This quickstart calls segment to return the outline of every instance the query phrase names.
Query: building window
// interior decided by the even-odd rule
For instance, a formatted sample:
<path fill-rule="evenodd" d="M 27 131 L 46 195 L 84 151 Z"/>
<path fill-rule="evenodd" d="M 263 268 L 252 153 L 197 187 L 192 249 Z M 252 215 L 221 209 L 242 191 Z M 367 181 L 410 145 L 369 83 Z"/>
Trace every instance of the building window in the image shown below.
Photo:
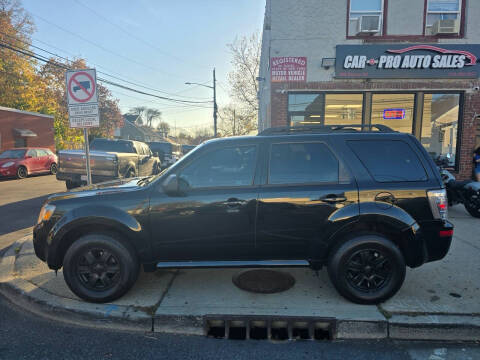
<path fill-rule="evenodd" d="M 434 159 L 438 158 L 442 158 L 446 160 L 450 166 L 454 167 L 456 164 L 456 154 L 459 114 L 460 94 L 444 93 L 438 93 L 434 94 L 424 94 L 423 115 L 421 134 L 421 142 L 427 151 Z"/>
<path fill-rule="evenodd" d="M 289 121 L 291 126 L 311 124 L 323 124 L 324 100 L 324 94 L 316 94 L 294 93 L 289 95 L 288 101 Z"/>
<path fill-rule="evenodd" d="M 450 34 L 448 33 L 458 34 L 461 22 L 461 6 L 462 8 L 461 0 L 428 0 L 427 5 L 425 28 L 425 34 L 427 35 Z M 454 20 L 449 23 L 443 23 L 441 27 L 439 21 L 443 20 Z"/>
<path fill-rule="evenodd" d="M 362 125 L 363 95 L 364 94 L 326 94 L 325 99 L 325 110 L 324 121 L 325 125 L 338 125 L 342 124 L 353 125 Z"/>
<path fill-rule="evenodd" d="M 404 93 L 400 94 L 390 93 L 383 93 L 381 94 L 373 94 L 372 99 L 371 124 L 381 124 L 389 127 L 396 131 L 407 133 L 412 133 L 413 131 L 414 110 L 415 104 L 415 94 L 411 93 Z"/>
<path fill-rule="evenodd" d="M 345 124 L 349 125 L 358 124 L 362 124 L 363 98 L 363 94 L 359 93 L 351 94 L 342 93 L 338 94 L 331 93 L 327 94 L 323 93 L 290 93 L 288 100 L 289 122 L 290 126 L 315 125 L 313 124 L 324 125 L 334 125 Z"/>
<path fill-rule="evenodd" d="M 25 138 L 19 137 L 18 137 L 14 139 L 14 147 L 17 148 L 21 147 L 25 147 L 27 146 L 27 142 Z"/>
<path fill-rule="evenodd" d="M 384 10 L 384 0 L 350 0 L 350 5 L 348 21 L 348 36 L 365 35 L 381 35 L 382 31 Z"/>

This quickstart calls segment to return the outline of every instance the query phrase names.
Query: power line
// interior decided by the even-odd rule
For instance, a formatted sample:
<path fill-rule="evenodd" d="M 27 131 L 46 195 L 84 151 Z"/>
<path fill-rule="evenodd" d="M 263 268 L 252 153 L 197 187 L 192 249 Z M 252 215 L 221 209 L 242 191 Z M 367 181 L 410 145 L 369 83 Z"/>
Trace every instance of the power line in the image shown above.
<path fill-rule="evenodd" d="M 157 98 L 168 101 L 185 104 L 202 104 L 211 103 L 211 101 L 194 101 L 178 99 L 171 98 L 157 95 L 149 93 L 139 90 L 102 78 L 98 77 L 97 79 L 101 82 L 127 90 L 141 94 Z M 66 70 L 71 70 L 68 66 L 54 62 L 46 58 L 41 55 L 29 50 L 24 50 L 7 43 L 1 42 L 0 46 L 22 54 L 53 65 L 62 68 Z"/>
<path fill-rule="evenodd" d="M 77 58 L 77 55 L 57 47 L 39 39 L 32 37 L 32 40 L 43 44 L 47 46 L 62 52 L 70 55 Z M 135 79 L 130 78 L 124 75 L 121 75 L 125 78 L 130 79 L 136 82 L 137 86 L 144 85 L 142 86 L 146 88 L 151 87 L 151 85 L 141 82 Z M 98 68 L 102 68 L 114 74 L 119 75 L 118 73 L 109 69 L 104 66 L 90 62 L 93 65 Z M 169 95 L 173 95 L 174 96 L 182 92 L 186 90 L 178 92 L 173 92 L 173 93 L 161 90 L 156 89 L 155 91 Z M 0 32 L 1 33 L 12 38 L 22 41 L 30 46 L 38 48 L 38 47 L 28 43 L 4 33 Z M 196 97 L 192 96 L 181 96 L 185 98 L 200 99 L 206 99 L 204 98 Z M 108 76 L 113 77 L 113 76 L 106 73 L 102 73 Z M 54 55 L 60 58 L 64 58 L 56 54 Z M 48 53 L 50 53 L 45 50 L 41 50 Z M 122 81 L 127 82 L 123 78 Z"/>
<path fill-rule="evenodd" d="M 165 56 L 167 56 L 179 61 L 186 63 L 185 60 L 175 55 L 170 54 L 165 51 L 154 44 L 147 41 L 143 38 L 136 35 L 126 30 L 119 25 L 111 21 L 106 17 L 92 8 L 88 6 L 82 2 L 78 0 L 73 0 L 73 1 L 87 9 L 102 19 L 109 24 L 115 27 L 124 33 L 138 41 L 142 42 L 149 47 L 154 49 Z M 206 67 L 201 65 L 199 66 Z"/>
<path fill-rule="evenodd" d="M 177 75 L 171 74 L 159 69 L 155 68 L 151 66 L 137 61 L 108 49 L 103 46 L 84 37 L 60 26 L 44 18 L 39 15 L 31 13 L 31 14 L 50 25 L 55 27 L 92 45 L 102 50 L 115 56 L 123 59 L 132 63 L 142 66 L 151 70 L 160 72 L 168 76 L 174 77 L 178 77 Z"/>

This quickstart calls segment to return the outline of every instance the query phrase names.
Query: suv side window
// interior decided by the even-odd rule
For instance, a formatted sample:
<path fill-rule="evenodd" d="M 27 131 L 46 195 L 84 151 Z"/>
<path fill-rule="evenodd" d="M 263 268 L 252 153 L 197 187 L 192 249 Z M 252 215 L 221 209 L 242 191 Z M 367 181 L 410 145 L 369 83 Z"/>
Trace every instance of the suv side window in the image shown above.
<path fill-rule="evenodd" d="M 301 142 L 297 143 L 284 143 L 272 144 L 270 154 L 268 184 L 297 184 L 320 183 L 331 183 L 348 182 L 348 176 L 336 157 L 326 145 L 322 143 L 314 143 Z"/>
<path fill-rule="evenodd" d="M 418 157 L 412 149 L 406 142 L 399 140 L 351 140 L 348 144 L 360 161 L 366 168 L 375 181 L 380 182 L 398 182 L 425 181 L 428 179 L 425 170 Z"/>
<path fill-rule="evenodd" d="M 202 155 L 190 163 L 180 172 L 179 177 L 180 181 L 189 188 L 222 187 L 249 186 L 253 184 L 256 165 L 256 159 L 257 147 L 254 145 L 239 146 L 217 149 Z"/>

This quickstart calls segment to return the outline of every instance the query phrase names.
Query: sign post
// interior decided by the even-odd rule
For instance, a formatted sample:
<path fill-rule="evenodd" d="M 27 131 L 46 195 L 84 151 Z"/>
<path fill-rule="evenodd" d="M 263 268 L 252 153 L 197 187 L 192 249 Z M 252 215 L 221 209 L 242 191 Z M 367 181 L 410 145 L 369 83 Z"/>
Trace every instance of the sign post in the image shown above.
<path fill-rule="evenodd" d="M 98 97 L 96 83 L 96 69 L 86 69 L 84 70 L 70 70 L 66 72 L 66 80 L 67 98 L 69 114 L 69 122 L 71 128 L 83 128 L 86 160 L 86 176 L 87 184 L 91 186 L 92 180 L 91 180 L 90 157 L 88 135 L 88 127 L 99 127 L 99 120 Z"/>

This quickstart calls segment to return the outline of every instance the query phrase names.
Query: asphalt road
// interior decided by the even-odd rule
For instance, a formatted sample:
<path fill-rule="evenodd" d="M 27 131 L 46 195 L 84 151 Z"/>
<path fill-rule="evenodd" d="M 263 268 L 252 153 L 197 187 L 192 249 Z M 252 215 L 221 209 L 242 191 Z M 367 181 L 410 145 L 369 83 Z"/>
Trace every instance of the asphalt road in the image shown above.
<path fill-rule="evenodd" d="M 38 216 L 41 205 L 48 195 L 53 193 L 65 191 L 65 186 L 64 182 L 59 181 L 52 175 L 42 175 L 40 176 L 35 176 L 24 179 L 10 179 L 0 180 L 0 257 L 12 242 L 26 234 L 31 232 L 32 227 Z"/>
<path fill-rule="evenodd" d="M 197 336 L 186 336 L 163 334 L 119 332 L 72 326 L 44 319 L 28 313 L 12 304 L 0 296 L 0 359 L 161 359 L 266 359 L 379 359 L 386 360 L 390 359 L 469 360 L 480 358 L 480 346 L 473 344 L 446 344 L 380 341 L 349 342 L 345 341 L 331 342 L 297 341 L 275 343 L 264 340 L 233 340 L 215 339 Z"/>

